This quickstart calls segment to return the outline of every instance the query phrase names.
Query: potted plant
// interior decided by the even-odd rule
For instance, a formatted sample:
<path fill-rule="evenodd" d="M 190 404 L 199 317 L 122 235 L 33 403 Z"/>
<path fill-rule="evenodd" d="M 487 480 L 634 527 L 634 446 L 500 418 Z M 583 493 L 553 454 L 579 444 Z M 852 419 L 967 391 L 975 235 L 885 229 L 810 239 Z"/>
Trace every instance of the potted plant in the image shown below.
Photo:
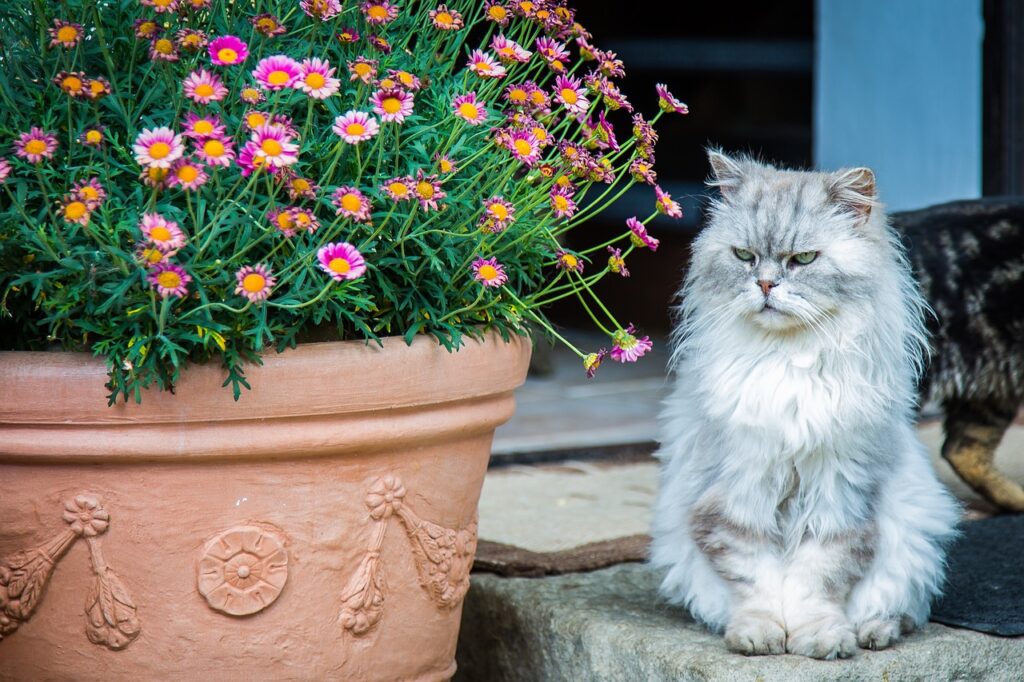
<path fill-rule="evenodd" d="M 24 1 L 0 7 L 0 145 L 0 331 L 0 510 L 0 671 L 28 677 L 190 676 L 226 667 L 230 676 L 440 679 L 451 675 L 460 611 L 475 547 L 475 511 L 494 428 L 512 414 L 512 391 L 525 377 L 531 330 L 560 338 L 541 309 L 560 298 L 578 297 L 608 338 L 608 350 L 576 351 L 591 376 L 605 357 L 631 363 L 650 349 L 650 340 L 614 319 L 590 288 L 609 273 L 622 275 L 631 250 L 658 247 L 644 226 L 658 212 L 679 216 L 679 206 L 655 185 L 650 218 L 629 220 L 618 241 L 569 252 L 560 237 L 598 213 L 635 182 L 653 183 L 654 119 L 686 107 L 659 86 L 659 112 L 650 123 L 637 113 L 621 142 L 609 118 L 633 112 L 612 79 L 624 74 L 614 54 L 598 50 L 563 2 L 416 2 L 312 0 L 69 0 L 58 4 Z"/>

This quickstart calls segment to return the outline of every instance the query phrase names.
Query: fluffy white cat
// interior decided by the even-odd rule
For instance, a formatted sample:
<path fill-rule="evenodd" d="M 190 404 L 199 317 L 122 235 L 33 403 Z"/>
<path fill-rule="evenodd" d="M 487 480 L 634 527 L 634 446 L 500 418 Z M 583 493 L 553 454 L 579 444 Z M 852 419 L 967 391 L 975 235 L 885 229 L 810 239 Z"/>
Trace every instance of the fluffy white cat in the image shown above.
<path fill-rule="evenodd" d="M 924 303 L 913 280 L 902 249 L 877 200 L 873 173 L 865 168 L 826 173 L 788 171 L 711 151 L 709 157 L 721 199 L 712 203 L 709 224 L 696 239 L 681 299 L 672 362 L 674 387 L 661 413 L 661 486 L 655 510 L 652 564 L 667 570 L 661 593 L 716 631 L 723 631 L 728 648 L 746 654 L 794 653 L 824 659 L 851 656 L 858 647 L 883 649 L 926 620 L 944 576 L 944 548 L 959 517 L 958 505 L 938 481 L 915 430 L 915 385 L 927 348 L 923 320 Z"/>

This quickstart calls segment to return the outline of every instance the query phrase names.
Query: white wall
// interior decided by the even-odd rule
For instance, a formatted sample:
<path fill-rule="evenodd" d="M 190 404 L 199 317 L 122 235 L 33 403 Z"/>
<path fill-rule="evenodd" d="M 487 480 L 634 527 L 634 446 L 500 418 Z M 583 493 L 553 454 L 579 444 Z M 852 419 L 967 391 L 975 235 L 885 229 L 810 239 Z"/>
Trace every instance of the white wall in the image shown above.
<path fill-rule="evenodd" d="M 877 173 L 881 198 L 891 209 L 911 209 L 955 199 L 979 197 L 981 190 L 981 89 L 983 22 L 981 0 L 817 0 L 815 78 L 814 149 L 816 166 L 825 170 L 845 166 L 869 166 Z"/>

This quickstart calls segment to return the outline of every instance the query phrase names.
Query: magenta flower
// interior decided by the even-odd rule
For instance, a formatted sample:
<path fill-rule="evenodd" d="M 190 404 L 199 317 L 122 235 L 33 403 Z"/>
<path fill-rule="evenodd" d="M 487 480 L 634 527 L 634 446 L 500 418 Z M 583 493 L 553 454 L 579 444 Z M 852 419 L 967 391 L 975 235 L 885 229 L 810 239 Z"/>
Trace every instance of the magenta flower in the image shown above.
<path fill-rule="evenodd" d="M 361 9 L 369 25 L 382 25 L 390 22 L 397 18 L 398 14 L 398 7 L 392 4 L 387 0 L 368 0 L 362 4 Z"/>
<path fill-rule="evenodd" d="M 66 222 L 71 222 L 80 224 L 84 226 L 88 224 L 91 216 L 89 206 L 81 200 L 73 196 L 66 196 L 60 206 L 60 213 Z"/>
<path fill-rule="evenodd" d="M 160 262 L 153 267 L 147 277 L 148 280 L 162 298 L 173 296 L 184 298 L 188 292 L 188 284 L 192 281 L 192 277 L 179 265 L 165 262 Z"/>
<path fill-rule="evenodd" d="M 437 181 L 437 175 L 432 175 L 428 176 L 424 174 L 423 169 L 418 169 L 414 184 L 415 197 L 419 202 L 422 209 L 429 210 L 438 210 L 438 200 L 445 199 L 447 195 L 443 190 L 440 182 Z"/>
<path fill-rule="evenodd" d="M 669 194 L 665 192 L 657 185 L 655 185 L 656 199 L 656 205 L 657 211 L 670 217 L 680 219 L 683 215 L 681 206 L 671 198 Z"/>
<path fill-rule="evenodd" d="M 550 203 L 553 214 L 558 218 L 571 218 L 577 210 L 577 206 L 573 198 L 573 194 L 569 189 L 555 185 L 550 192 Z"/>
<path fill-rule="evenodd" d="M 413 181 L 411 177 L 407 176 L 403 177 L 395 177 L 385 181 L 380 187 L 382 192 L 395 201 L 403 201 L 413 199 Z"/>
<path fill-rule="evenodd" d="M 213 64 L 228 66 L 240 64 L 244 62 L 249 55 L 247 44 L 236 37 L 231 35 L 217 37 L 208 45 L 208 51 Z"/>
<path fill-rule="evenodd" d="M 506 74 L 506 69 L 492 57 L 481 50 L 478 49 L 473 51 L 467 63 L 467 68 L 482 78 L 503 78 Z"/>
<path fill-rule="evenodd" d="M 51 39 L 49 47 L 55 47 L 59 45 L 65 48 L 70 48 L 74 47 L 81 41 L 83 33 L 81 24 L 68 22 L 58 19 L 54 19 L 54 26 L 47 29 Z"/>
<path fill-rule="evenodd" d="M 150 7 L 157 13 L 174 13 L 178 8 L 179 0 L 140 0 L 140 3 L 145 6 Z"/>
<path fill-rule="evenodd" d="M 184 147 L 181 136 L 167 127 L 160 127 L 152 129 L 144 129 L 137 137 L 133 145 L 136 161 L 141 165 L 153 168 L 169 168 L 173 162 L 180 158 L 184 152 Z"/>
<path fill-rule="evenodd" d="M 186 242 L 186 237 L 176 222 L 169 221 L 158 213 L 144 213 L 139 225 L 140 229 L 147 240 L 162 252 L 167 253 L 177 250 L 184 246 Z"/>
<path fill-rule="evenodd" d="M 441 4 L 436 9 L 429 11 L 429 17 L 434 27 L 443 31 L 460 30 L 464 25 L 464 20 L 461 14 L 454 10 L 449 9 L 446 4 Z"/>
<path fill-rule="evenodd" d="M 503 266 L 493 257 L 489 259 L 478 257 L 472 264 L 474 278 L 486 287 L 499 287 L 506 283 L 508 279 Z"/>
<path fill-rule="evenodd" d="M 255 68 L 251 73 L 261 87 L 267 90 L 276 91 L 291 87 L 299 77 L 302 72 L 301 64 L 284 55 L 274 55 L 260 60 Z"/>
<path fill-rule="evenodd" d="M 506 147 L 518 161 L 528 166 L 532 166 L 540 157 L 540 145 L 538 140 L 532 131 L 515 130 L 511 132 L 507 137 L 505 144 Z"/>
<path fill-rule="evenodd" d="M 381 121 L 400 123 L 413 112 L 414 98 L 412 93 L 400 90 L 376 90 L 370 100 L 373 105 L 373 111 L 380 116 Z"/>
<path fill-rule="evenodd" d="M 644 224 L 635 217 L 627 218 L 626 224 L 631 232 L 630 238 L 632 243 L 639 248 L 647 247 L 652 251 L 656 251 L 661 241 L 649 235 Z"/>
<path fill-rule="evenodd" d="M 388 69 L 388 78 L 394 80 L 396 85 L 410 91 L 417 91 L 421 89 L 422 83 L 420 78 L 408 71 L 393 69 Z"/>
<path fill-rule="evenodd" d="M 593 378 L 602 361 L 608 354 L 607 350 L 602 348 L 598 352 L 588 354 L 583 361 L 584 366 L 588 378 Z"/>
<path fill-rule="evenodd" d="M 275 15 L 268 13 L 263 13 L 251 18 L 251 22 L 256 31 L 269 38 L 286 33 L 286 28 Z"/>
<path fill-rule="evenodd" d="M 321 248 L 317 253 L 318 260 L 321 268 L 326 272 L 336 281 L 354 280 L 360 277 L 366 270 L 365 260 L 357 249 L 349 243 L 330 243 Z"/>
<path fill-rule="evenodd" d="M 331 200 L 336 209 L 336 214 L 348 217 L 358 222 L 367 222 L 370 218 L 372 206 L 370 200 L 357 188 L 350 186 L 343 186 L 336 189 L 332 195 Z"/>
<path fill-rule="evenodd" d="M 182 158 L 175 162 L 170 169 L 168 176 L 168 184 L 172 186 L 179 186 L 185 190 L 194 190 L 199 188 L 208 180 L 208 176 L 203 165 L 190 159 Z"/>
<path fill-rule="evenodd" d="M 332 18 L 341 12 L 341 5 L 339 0 L 303 0 L 299 3 L 301 8 L 309 17 L 323 21 Z"/>
<path fill-rule="evenodd" d="M 40 163 L 45 159 L 51 158 L 58 147 L 58 143 L 55 134 L 45 131 L 40 128 L 33 126 L 29 132 L 20 134 L 13 145 L 16 156 L 34 164 Z"/>
<path fill-rule="evenodd" d="M 100 206 L 107 196 L 107 192 L 97 178 L 91 178 L 74 184 L 72 188 L 72 194 L 79 200 L 85 202 L 89 210 L 94 210 Z"/>
<path fill-rule="evenodd" d="M 334 77 L 335 70 L 327 61 L 316 58 L 303 60 L 300 66 L 300 74 L 292 87 L 301 90 L 314 99 L 324 99 L 338 92 L 340 85 L 340 81 Z"/>
<path fill-rule="evenodd" d="M 553 62 L 563 62 L 569 57 L 569 53 L 564 44 L 546 36 L 537 39 L 535 45 L 538 52 L 549 64 Z"/>
<path fill-rule="evenodd" d="M 228 89 L 217 75 L 204 69 L 200 69 L 189 74 L 183 82 L 183 87 L 185 96 L 200 104 L 207 104 L 213 101 L 220 101 L 228 95 Z"/>
<path fill-rule="evenodd" d="M 288 173 L 283 175 L 283 179 L 287 186 L 290 199 L 295 200 L 302 198 L 313 200 L 317 198 L 318 185 L 308 178 L 298 176 L 288 169 Z"/>
<path fill-rule="evenodd" d="M 454 162 L 449 155 L 445 154 L 435 153 L 432 160 L 436 163 L 437 169 L 441 174 L 449 174 L 455 172 L 457 168 Z"/>
<path fill-rule="evenodd" d="M 348 144 L 357 144 L 370 139 L 378 133 L 379 126 L 376 120 L 364 112 L 350 111 L 345 114 L 335 118 L 332 130 Z"/>
<path fill-rule="evenodd" d="M 455 115 L 465 121 L 470 125 L 476 126 L 481 124 L 486 120 L 488 113 L 483 103 L 478 100 L 475 92 L 469 92 L 454 99 L 452 103 L 452 109 Z"/>
<path fill-rule="evenodd" d="M 294 164 L 298 159 L 298 145 L 293 142 L 293 138 L 283 126 L 271 123 L 257 127 L 252 133 L 251 141 L 246 144 L 246 148 L 251 150 L 254 154 L 263 158 L 266 165 L 276 168 L 280 168 Z"/>
<path fill-rule="evenodd" d="M 578 79 L 559 76 L 556 80 L 554 92 L 554 99 L 562 104 L 570 113 L 577 114 L 584 114 L 587 110 L 589 106 L 589 102 L 587 98 L 587 92 Z"/>
<path fill-rule="evenodd" d="M 480 221 L 481 227 L 493 233 L 500 233 L 515 221 L 515 208 L 513 204 L 499 196 L 494 196 L 484 201 L 484 213 Z"/>
<path fill-rule="evenodd" d="M 3 184 L 5 182 L 11 171 L 11 166 L 6 158 L 0 157 L 0 184 Z"/>
<path fill-rule="evenodd" d="M 184 136 L 197 140 L 213 137 L 218 138 L 227 136 L 225 127 L 218 116 L 214 114 L 200 115 L 191 112 L 187 114 L 184 124 L 185 128 Z"/>
<path fill-rule="evenodd" d="M 243 296 L 253 303 L 259 304 L 267 299 L 276 283 L 276 278 L 272 274 L 270 267 L 262 264 L 258 264 L 254 266 L 244 266 L 235 273 L 237 282 L 235 293 Z"/>
<path fill-rule="evenodd" d="M 347 27 L 337 34 L 336 35 L 336 39 L 343 44 L 348 44 L 357 42 L 360 38 L 360 34 L 355 28 Z"/>
<path fill-rule="evenodd" d="M 511 15 L 503 0 L 487 0 L 484 10 L 485 19 L 494 23 L 499 26 L 506 26 L 509 22 Z"/>
<path fill-rule="evenodd" d="M 656 171 L 652 168 L 649 160 L 642 157 L 637 157 L 630 163 L 629 171 L 633 178 L 639 182 L 643 182 L 649 185 L 655 186 L 657 179 Z"/>
<path fill-rule="evenodd" d="M 504 35 L 497 35 L 492 39 L 490 47 L 497 55 L 499 60 L 507 64 L 514 63 L 524 63 L 528 62 L 533 53 L 527 50 L 514 41 L 505 37 Z"/>
<path fill-rule="evenodd" d="M 378 66 L 378 61 L 360 57 L 355 60 L 348 61 L 346 67 L 350 74 L 350 81 L 358 80 L 366 84 L 370 84 L 376 78 Z"/>
<path fill-rule="evenodd" d="M 156 61 L 177 62 L 180 58 L 174 43 L 170 38 L 162 37 L 156 37 L 150 42 L 149 53 L 149 58 Z"/>
<path fill-rule="evenodd" d="M 688 114 L 688 108 L 686 104 L 678 100 L 667 88 L 665 84 L 658 83 L 655 88 L 659 98 L 659 108 L 668 113 L 673 113 Z"/>
<path fill-rule="evenodd" d="M 176 45 L 181 49 L 192 52 L 197 52 L 209 45 L 209 39 L 206 33 L 200 30 L 187 28 L 178 30 L 175 34 Z"/>
<path fill-rule="evenodd" d="M 559 249 L 556 253 L 556 266 L 560 269 L 566 271 L 575 271 L 582 274 L 584 268 L 584 263 L 580 257 L 572 253 Z"/>
<path fill-rule="evenodd" d="M 635 336 L 636 330 L 631 323 L 625 330 L 618 330 L 613 336 L 613 347 L 610 353 L 613 360 L 623 363 L 634 362 L 653 348 L 653 344 L 647 335 L 641 338 Z"/>
<path fill-rule="evenodd" d="M 610 271 L 619 274 L 623 277 L 629 277 L 630 275 L 621 252 L 621 249 L 608 246 L 607 251 L 611 254 L 608 259 L 608 267 Z"/>

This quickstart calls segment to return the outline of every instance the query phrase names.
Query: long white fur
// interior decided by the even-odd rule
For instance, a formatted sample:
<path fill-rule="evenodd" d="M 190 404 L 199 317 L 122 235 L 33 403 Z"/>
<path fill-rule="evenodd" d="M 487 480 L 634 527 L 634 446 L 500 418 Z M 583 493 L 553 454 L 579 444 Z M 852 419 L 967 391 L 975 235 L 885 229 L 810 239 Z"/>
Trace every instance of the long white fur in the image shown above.
<path fill-rule="evenodd" d="M 784 538 L 781 550 L 766 550 L 755 561 L 761 599 L 788 628 L 799 613 L 816 607 L 805 592 L 803 571 L 829 569 L 826 561 L 814 566 L 816 546 L 872 519 L 878 528 L 873 560 L 847 597 L 844 614 L 855 632 L 870 629 L 878 620 L 917 626 L 925 622 L 944 578 L 944 545 L 953 533 L 960 509 L 937 479 L 914 428 L 916 375 L 920 371 L 926 340 L 921 312 L 925 309 L 901 249 L 873 195 L 863 196 L 866 218 L 839 207 L 819 220 L 831 220 L 823 250 L 850 275 L 872 283 L 870 293 L 823 309 L 783 290 L 772 293 L 798 325 L 779 328 L 753 319 L 763 295 L 752 279 L 747 290 L 707 281 L 750 231 L 738 209 L 754 183 L 762 193 L 804 182 L 805 200 L 822 204 L 850 198 L 829 191 L 829 182 L 842 182 L 842 176 L 779 171 L 748 160 L 714 159 L 728 168 L 716 181 L 729 195 L 713 205 L 710 223 L 694 243 L 692 264 L 681 294 L 680 323 L 675 331 L 672 365 L 674 385 L 661 413 L 661 485 L 654 515 L 651 563 L 667 571 L 660 592 L 716 631 L 723 631 L 735 614 L 734 592 L 695 544 L 689 520 L 696 501 L 712 490 L 721 500 L 729 520 L 756 533 Z M 787 513 L 779 511 L 788 496 Z"/>

